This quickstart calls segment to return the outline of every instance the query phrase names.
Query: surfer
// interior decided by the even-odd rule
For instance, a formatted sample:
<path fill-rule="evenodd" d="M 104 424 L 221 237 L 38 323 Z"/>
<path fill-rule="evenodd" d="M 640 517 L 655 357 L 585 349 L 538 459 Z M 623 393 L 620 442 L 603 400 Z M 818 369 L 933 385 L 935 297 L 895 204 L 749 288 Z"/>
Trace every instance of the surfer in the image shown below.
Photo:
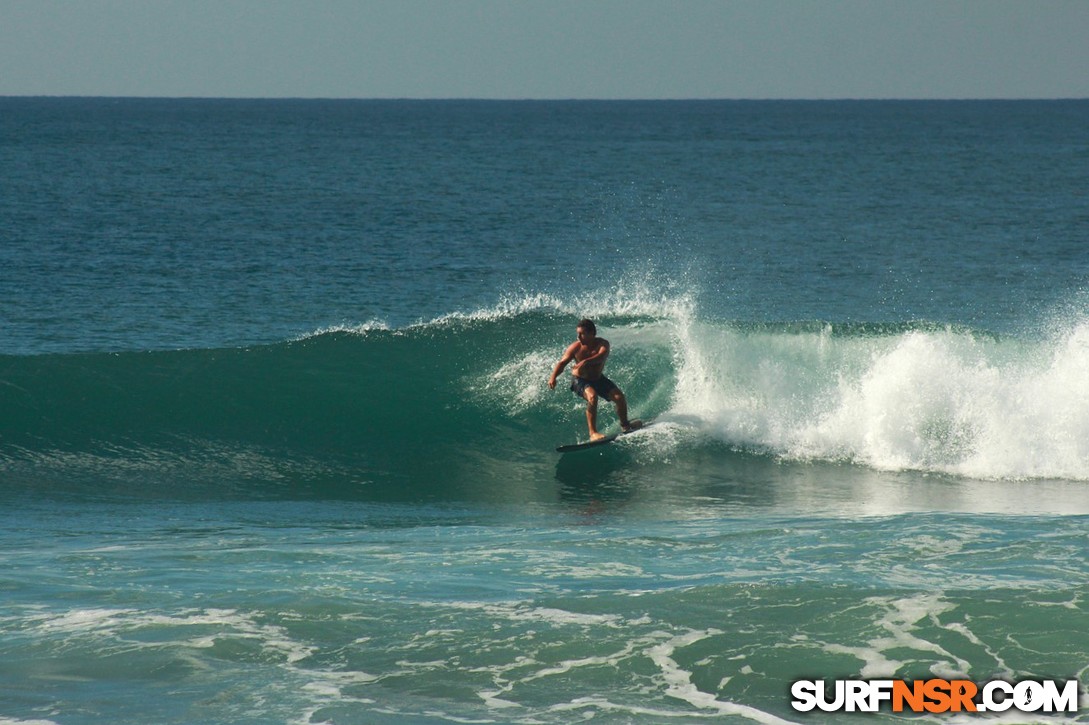
<path fill-rule="evenodd" d="M 587 403 L 586 415 L 591 441 L 600 440 L 606 437 L 596 429 L 597 407 L 599 398 L 604 397 L 614 402 L 622 429 L 626 432 L 641 427 L 641 421 L 629 421 L 626 399 L 619 387 L 602 373 L 610 350 L 609 342 L 597 336 L 596 327 L 591 319 L 583 319 L 577 325 L 577 340 L 567 347 L 561 359 L 556 363 L 548 381 L 549 389 L 555 389 L 557 378 L 571 361 L 575 361 L 572 371 L 573 378 L 570 388 L 574 394 L 585 399 Z"/>

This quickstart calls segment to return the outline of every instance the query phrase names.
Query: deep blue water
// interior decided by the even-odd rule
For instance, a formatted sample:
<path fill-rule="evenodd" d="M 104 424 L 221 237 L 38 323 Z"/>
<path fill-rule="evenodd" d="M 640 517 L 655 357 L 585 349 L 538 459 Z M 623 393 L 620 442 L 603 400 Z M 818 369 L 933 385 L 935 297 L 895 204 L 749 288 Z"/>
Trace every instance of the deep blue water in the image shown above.
<path fill-rule="evenodd" d="M 3 288 L 21 291 L 5 300 L 5 346 L 12 352 L 202 347 L 274 342 L 330 324 L 381 320 L 395 326 L 489 306 L 502 295 L 606 293 L 648 274 L 653 288 L 692 294 L 706 317 L 731 320 L 938 321 L 1006 331 L 1033 327 L 1080 291 L 1086 274 L 1085 102 L 826 102 L 554 103 L 9 99 L 1 101 Z"/>
<path fill-rule="evenodd" d="M 1084 575 L 1089 548 L 1089 102 L 535 102 L 275 101 L 0 98 L 0 723 L 748 722 L 819 721 L 789 708 L 789 682 L 804 677 L 1078 678 L 1089 664 Z M 553 446 L 586 436 L 580 402 L 546 377 L 584 315 L 613 343 L 608 370 L 652 427 L 599 451 L 559 456 Z"/>

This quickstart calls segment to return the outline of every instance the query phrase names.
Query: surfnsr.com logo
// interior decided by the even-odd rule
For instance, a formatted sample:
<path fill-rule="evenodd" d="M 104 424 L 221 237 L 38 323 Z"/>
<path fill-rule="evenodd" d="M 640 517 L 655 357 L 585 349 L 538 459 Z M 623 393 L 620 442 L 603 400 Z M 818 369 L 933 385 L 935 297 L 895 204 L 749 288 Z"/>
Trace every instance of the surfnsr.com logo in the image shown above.
<path fill-rule="evenodd" d="M 1078 680 L 1025 680 L 1014 683 L 998 680 L 977 684 L 969 680 L 930 679 L 926 680 L 876 680 L 836 680 L 830 683 L 820 680 L 798 680 L 791 685 L 792 707 L 798 712 L 808 712 L 815 709 L 827 712 L 876 712 L 887 704 L 893 712 L 933 713 L 960 712 L 976 713 L 1003 712 L 1012 709 L 1022 712 L 1067 713 L 1077 712 L 1079 692 Z"/>

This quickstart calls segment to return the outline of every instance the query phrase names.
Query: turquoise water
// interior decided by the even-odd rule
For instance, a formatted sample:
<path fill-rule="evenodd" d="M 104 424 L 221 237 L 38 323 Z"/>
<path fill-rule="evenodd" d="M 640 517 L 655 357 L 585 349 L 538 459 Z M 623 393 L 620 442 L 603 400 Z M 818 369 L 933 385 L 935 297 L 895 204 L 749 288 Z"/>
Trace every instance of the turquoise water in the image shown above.
<path fill-rule="evenodd" d="M 1089 661 L 1085 574 L 1089 552 L 1089 344 L 1086 102 L 560 103 L 0 99 L 0 262 L 0 723 L 837 722 L 790 709 L 789 683 L 815 677 L 1080 678 Z M 652 427 L 600 450 L 560 456 L 552 448 L 586 435 L 579 401 L 544 382 L 585 314 L 613 344 L 608 370 Z"/>

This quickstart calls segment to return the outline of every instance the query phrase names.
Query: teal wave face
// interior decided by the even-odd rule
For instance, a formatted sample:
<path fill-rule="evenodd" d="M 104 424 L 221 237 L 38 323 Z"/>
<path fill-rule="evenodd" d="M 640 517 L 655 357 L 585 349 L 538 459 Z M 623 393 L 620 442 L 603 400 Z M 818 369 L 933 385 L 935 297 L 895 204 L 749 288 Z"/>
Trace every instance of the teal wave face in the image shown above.
<path fill-rule="evenodd" d="M 339 488 L 378 490 L 380 495 L 445 496 L 459 488 L 480 486 L 482 470 L 498 480 L 526 475 L 517 465 L 528 456 L 551 455 L 554 444 L 584 433 L 579 402 L 566 390 L 547 391 L 546 377 L 567 340 L 567 321 L 540 312 L 486 320 L 454 319 L 405 329 L 323 332 L 304 339 L 251 348 L 140 353 L 53 355 L 0 358 L 0 405 L 6 413 L 0 421 L 0 463 L 9 470 L 34 465 L 93 480 L 152 472 L 188 486 L 195 482 L 262 480 L 287 486 L 319 480 Z M 622 375 L 631 394 L 642 400 L 658 376 L 668 375 L 668 355 L 653 346 L 632 346 L 614 359 L 613 375 Z"/>

